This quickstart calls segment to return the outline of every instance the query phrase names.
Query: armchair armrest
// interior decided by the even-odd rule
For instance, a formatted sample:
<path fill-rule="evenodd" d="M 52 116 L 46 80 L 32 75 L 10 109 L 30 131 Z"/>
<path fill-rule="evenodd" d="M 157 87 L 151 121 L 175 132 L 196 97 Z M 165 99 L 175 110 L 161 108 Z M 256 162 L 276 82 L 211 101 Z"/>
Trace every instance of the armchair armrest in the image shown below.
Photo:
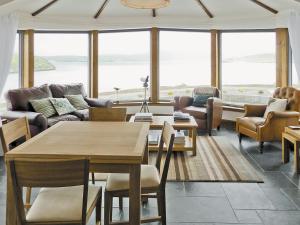
<path fill-rule="evenodd" d="M 263 117 L 264 114 L 266 109 L 267 105 L 257 104 L 245 104 L 244 107 L 245 111 L 245 115 L 243 116 L 248 117 Z"/>
<path fill-rule="evenodd" d="M 266 122 L 267 124 L 270 120 L 278 118 L 279 119 L 297 118 L 299 118 L 300 117 L 300 113 L 295 111 L 291 111 L 279 112 L 272 111 L 270 112 L 269 112 L 267 116 L 265 124 Z"/>
<path fill-rule="evenodd" d="M 221 99 L 219 98 L 214 97 L 210 97 L 207 101 L 206 111 L 207 113 L 207 128 L 210 136 L 211 134 L 211 129 L 219 127 L 222 121 L 223 107 L 223 103 Z"/>
<path fill-rule="evenodd" d="M 113 102 L 109 100 L 100 99 L 92 98 L 87 98 L 86 96 L 85 100 L 91 108 L 92 107 L 104 107 L 111 108 L 113 104 Z"/>
<path fill-rule="evenodd" d="M 189 96 L 175 96 L 174 99 L 175 103 L 174 101 L 174 107 L 175 111 L 178 110 L 180 110 L 186 107 L 191 106 L 193 102 L 193 98 Z"/>
<path fill-rule="evenodd" d="M 35 112 L 25 111 L 5 111 L 0 114 L 0 117 L 4 119 L 10 120 L 14 120 L 23 117 L 27 117 L 29 124 L 32 125 L 38 126 L 41 130 L 43 130 L 47 129 L 48 125 L 48 123 L 47 119 L 43 114 Z"/>

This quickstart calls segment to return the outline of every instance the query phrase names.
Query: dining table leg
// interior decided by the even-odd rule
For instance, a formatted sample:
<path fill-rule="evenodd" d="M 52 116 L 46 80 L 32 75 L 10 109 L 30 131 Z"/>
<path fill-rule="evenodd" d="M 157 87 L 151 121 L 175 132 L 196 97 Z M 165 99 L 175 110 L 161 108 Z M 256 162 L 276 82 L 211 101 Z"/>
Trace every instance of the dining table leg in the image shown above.
<path fill-rule="evenodd" d="M 15 202 L 13 196 L 12 184 L 12 180 L 10 174 L 10 170 L 8 165 L 8 161 L 6 162 L 7 180 L 7 185 L 6 210 L 6 225 L 19 225 L 17 218 L 16 209 L 14 203 Z"/>
<path fill-rule="evenodd" d="M 140 225 L 140 221 L 141 217 L 140 213 L 141 193 L 141 184 L 140 180 L 141 176 L 141 166 L 140 164 L 130 165 L 130 169 L 129 171 L 130 175 L 130 179 L 129 198 L 129 224 L 132 225 Z"/>

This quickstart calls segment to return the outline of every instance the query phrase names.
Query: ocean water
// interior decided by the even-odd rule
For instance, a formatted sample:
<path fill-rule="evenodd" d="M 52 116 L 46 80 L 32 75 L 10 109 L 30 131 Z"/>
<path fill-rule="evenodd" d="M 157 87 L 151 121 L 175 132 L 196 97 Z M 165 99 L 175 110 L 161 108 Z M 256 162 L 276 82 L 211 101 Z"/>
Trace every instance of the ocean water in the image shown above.
<path fill-rule="evenodd" d="M 276 73 L 276 67 L 275 63 L 256 63 L 236 62 L 234 63 L 222 63 L 222 71 L 223 95 L 230 101 L 242 101 L 246 102 L 259 101 L 260 96 L 270 96 L 275 85 Z M 193 87 L 203 85 L 210 85 L 210 61 L 194 61 L 188 62 L 172 61 L 160 62 L 160 84 L 161 88 L 160 95 L 161 99 L 171 99 L 176 95 L 191 95 Z M 99 64 L 99 89 L 100 95 L 107 98 L 111 98 L 116 100 L 117 96 L 114 87 L 117 87 L 121 89 L 117 100 L 135 100 L 142 99 L 144 95 L 142 86 L 141 77 L 145 77 L 150 75 L 150 65 L 145 63 L 134 65 L 130 64 L 118 65 L 113 65 L 107 64 L 103 65 Z M 55 66 L 57 70 L 47 71 L 36 71 L 35 76 L 34 85 L 37 86 L 47 83 L 56 83 L 60 84 L 71 83 L 83 83 L 87 91 L 88 89 L 88 63 L 80 62 L 69 63 L 51 61 Z M 8 77 L 1 99 L 3 103 L 3 93 L 8 90 L 18 87 L 19 79 L 18 74 L 11 73 Z"/>

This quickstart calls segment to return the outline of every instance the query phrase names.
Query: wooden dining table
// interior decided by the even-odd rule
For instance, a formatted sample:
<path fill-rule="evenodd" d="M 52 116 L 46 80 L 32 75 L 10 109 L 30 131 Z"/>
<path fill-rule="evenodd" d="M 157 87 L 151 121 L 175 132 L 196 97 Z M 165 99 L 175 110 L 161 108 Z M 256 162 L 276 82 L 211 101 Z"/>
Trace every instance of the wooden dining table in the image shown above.
<path fill-rule="evenodd" d="M 60 122 L 7 153 L 5 157 L 6 165 L 11 160 L 25 159 L 28 160 L 43 160 L 80 159 L 84 158 L 90 160 L 90 172 L 111 173 L 129 173 L 130 178 L 129 205 L 129 219 L 128 224 L 132 225 L 136 225 L 140 224 L 140 216 L 141 186 L 140 182 L 141 164 L 148 162 L 148 141 L 149 123 L 106 122 L 96 122 L 70 121 L 68 122 Z M 13 199 L 11 176 L 7 165 L 7 196 L 6 225 L 20 225 L 16 215 L 16 210 Z"/>

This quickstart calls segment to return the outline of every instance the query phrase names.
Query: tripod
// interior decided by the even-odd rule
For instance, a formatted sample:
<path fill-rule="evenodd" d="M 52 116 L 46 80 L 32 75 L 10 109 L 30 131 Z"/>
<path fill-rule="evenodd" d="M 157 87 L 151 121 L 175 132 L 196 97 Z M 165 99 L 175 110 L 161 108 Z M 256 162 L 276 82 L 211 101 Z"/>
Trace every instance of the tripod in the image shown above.
<path fill-rule="evenodd" d="M 149 110 L 147 96 L 147 87 L 144 86 L 144 99 L 141 106 L 140 111 L 141 112 L 147 113 L 147 112 L 149 113 L 150 111 Z"/>

